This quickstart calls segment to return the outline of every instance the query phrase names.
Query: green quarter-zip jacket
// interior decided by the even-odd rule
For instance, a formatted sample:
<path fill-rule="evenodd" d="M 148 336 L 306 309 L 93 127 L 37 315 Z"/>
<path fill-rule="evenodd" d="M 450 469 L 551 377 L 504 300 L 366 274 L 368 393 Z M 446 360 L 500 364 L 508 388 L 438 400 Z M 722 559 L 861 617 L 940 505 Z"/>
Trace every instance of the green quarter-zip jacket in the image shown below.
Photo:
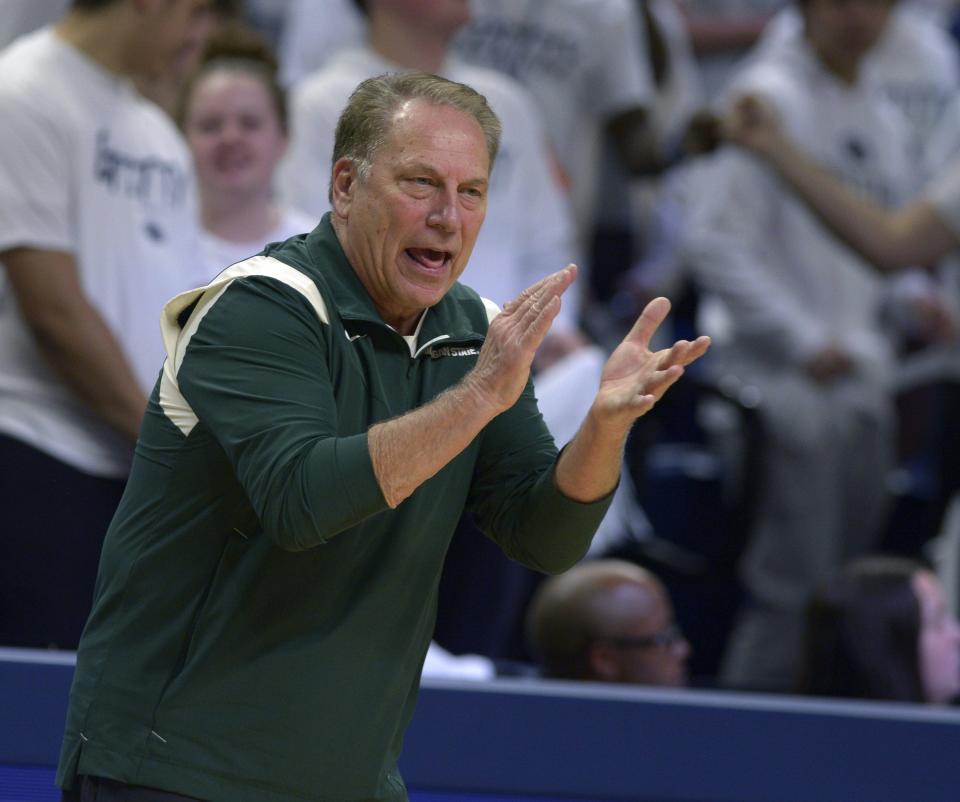
<path fill-rule="evenodd" d="M 388 508 L 372 469 L 366 434 L 372 425 L 424 405 L 462 378 L 474 365 L 495 306 L 459 284 L 424 314 L 415 337 L 405 339 L 381 320 L 325 217 L 314 232 L 287 240 L 225 270 L 207 287 L 177 297 L 165 308 L 162 323 L 168 357 L 148 405 L 127 490 L 105 539 L 93 610 L 81 642 L 57 782 L 69 786 L 78 774 L 102 776 L 222 802 L 405 800 L 406 791 L 396 768 L 404 730 L 413 711 L 423 659 L 434 627 L 438 581 L 447 547 L 461 513 L 467 508 L 510 557 L 545 573 L 565 570 L 583 555 L 609 501 L 580 505 L 560 494 L 553 481 L 556 448 L 542 421 L 530 384 L 513 407 L 495 418 L 463 452 L 395 509 Z"/>

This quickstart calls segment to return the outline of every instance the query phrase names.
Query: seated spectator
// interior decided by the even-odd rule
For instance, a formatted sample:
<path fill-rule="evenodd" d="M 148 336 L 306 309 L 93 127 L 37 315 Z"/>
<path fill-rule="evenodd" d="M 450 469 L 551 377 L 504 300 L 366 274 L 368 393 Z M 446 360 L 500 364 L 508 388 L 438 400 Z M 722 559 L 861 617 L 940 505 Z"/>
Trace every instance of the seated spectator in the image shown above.
<path fill-rule="evenodd" d="M 277 202 L 273 189 L 274 172 L 288 144 L 286 95 L 277 82 L 277 63 L 267 43 L 250 30 L 231 26 L 212 36 L 196 74 L 186 83 L 180 103 L 179 119 L 193 155 L 199 189 L 204 236 L 204 260 L 210 278 L 232 264 L 258 253 L 266 244 L 312 230 L 317 222 L 303 213 Z"/>
<path fill-rule="evenodd" d="M 537 656 L 546 677 L 665 686 L 684 686 L 687 682 L 687 662 L 691 647 L 674 622 L 672 605 L 663 586 L 654 575 L 634 564 L 618 560 L 604 559 L 584 562 L 564 573 L 546 580 L 533 598 L 527 616 L 527 628 L 532 650 Z"/>
<path fill-rule="evenodd" d="M 814 596 L 807 609 L 805 638 L 799 689 L 811 695 L 908 701 L 945 704 L 960 693 L 960 624 L 946 608 L 936 575 L 916 562 L 899 558 L 869 557 L 854 561 L 839 578 Z"/>
<path fill-rule="evenodd" d="M 738 570 L 747 596 L 721 661 L 720 684 L 743 690 L 789 691 L 799 654 L 805 603 L 815 589 L 853 558 L 875 551 L 885 526 L 889 502 L 887 478 L 894 456 L 894 410 L 890 386 L 895 367 L 894 334 L 880 317 L 890 297 L 888 284 L 832 236 L 765 165 L 744 153 L 724 147 L 698 178 L 700 191 L 691 211 L 684 248 L 704 301 L 722 312 L 703 328 L 716 338 L 713 367 L 715 377 L 730 375 L 757 388 L 763 403 L 757 408 L 763 428 L 762 482 L 756 490 L 756 511 Z M 862 80 L 860 67 L 885 32 L 893 0 L 860 5 L 833 0 L 801 0 L 804 35 L 748 63 L 733 82 L 732 95 L 757 94 L 773 106 L 809 158 L 880 203 L 908 197 L 916 166 L 907 157 L 906 138 L 892 107 Z"/>

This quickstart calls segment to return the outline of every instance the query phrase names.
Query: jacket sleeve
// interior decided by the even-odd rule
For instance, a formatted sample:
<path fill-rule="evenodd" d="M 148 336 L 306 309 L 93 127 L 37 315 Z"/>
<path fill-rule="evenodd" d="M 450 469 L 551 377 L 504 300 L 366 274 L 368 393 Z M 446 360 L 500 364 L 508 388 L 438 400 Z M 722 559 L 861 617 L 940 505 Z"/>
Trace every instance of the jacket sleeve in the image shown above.
<path fill-rule="evenodd" d="M 187 345 L 177 376 L 180 391 L 198 418 L 198 424 L 222 447 L 267 535 L 285 550 L 308 550 L 387 507 L 370 460 L 366 432 L 339 433 L 336 403 L 327 360 L 327 326 L 299 292 L 273 279 L 260 277 L 235 280 L 206 313 Z"/>
<path fill-rule="evenodd" d="M 592 503 L 577 502 L 564 495 L 555 484 L 554 473 L 559 453 L 538 409 L 532 385 L 529 381 L 517 404 L 493 420 L 484 430 L 468 504 L 482 530 L 499 544 L 508 557 L 533 569 L 548 573 L 560 573 L 573 565 L 585 554 L 613 496 L 613 492 Z"/>

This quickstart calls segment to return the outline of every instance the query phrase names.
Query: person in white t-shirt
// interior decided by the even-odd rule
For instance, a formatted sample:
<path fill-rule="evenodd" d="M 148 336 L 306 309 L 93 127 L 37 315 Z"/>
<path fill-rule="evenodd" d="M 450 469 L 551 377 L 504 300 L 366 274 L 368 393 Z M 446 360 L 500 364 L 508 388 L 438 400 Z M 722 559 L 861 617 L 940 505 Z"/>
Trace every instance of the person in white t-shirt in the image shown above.
<path fill-rule="evenodd" d="M 122 492 L 147 395 L 156 380 L 164 355 L 158 320 L 164 302 L 201 280 L 198 219 L 189 152 L 171 120 L 133 88 L 132 79 L 159 75 L 201 46 L 207 30 L 206 0 L 76 0 L 58 24 L 18 39 L 0 53 L 0 364 L 0 502 L 5 517 L 0 547 L 0 644 L 74 649 L 89 609 L 102 538 Z"/>
<path fill-rule="evenodd" d="M 725 124 L 728 137 L 765 160 L 833 231 L 879 270 L 891 272 L 915 265 L 925 265 L 960 251 L 960 153 L 955 153 L 941 171 L 919 194 L 896 208 L 882 206 L 861 193 L 854 192 L 812 159 L 796 142 L 792 132 L 783 130 L 775 107 L 761 96 L 745 93 L 737 99 Z"/>
<path fill-rule="evenodd" d="M 960 272 L 957 261 L 960 256 L 960 154 L 954 153 L 945 163 L 939 176 L 928 182 L 923 190 L 896 208 L 887 208 L 844 185 L 790 141 L 777 123 L 775 111 L 754 95 L 741 98 L 729 119 L 729 137 L 765 160 L 833 233 L 864 257 L 874 268 L 885 273 L 899 274 L 915 265 L 937 264 L 937 307 L 924 302 L 922 325 L 934 342 L 921 363 L 927 373 L 936 383 L 937 401 L 933 420 L 927 421 L 934 452 L 936 484 L 930 526 L 933 531 L 949 531 L 948 509 L 960 490 L 960 422 L 954 412 L 960 401 Z M 953 591 L 956 582 L 948 572 L 946 577 Z"/>
<path fill-rule="evenodd" d="M 724 685 L 786 691 L 799 650 L 803 604 L 818 583 L 829 580 L 845 561 L 874 547 L 888 506 L 884 482 L 892 461 L 892 413 L 889 383 L 893 365 L 892 347 L 879 316 L 887 291 L 885 280 L 826 232 L 818 220 L 762 163 L 735 148 L 724 149 L 704 177 L 700 202 L 693 212 L 687 250 L 702 288 L 727 310 L 727 333 L 717 332 L 716 369 L 753 384 L 763 396 L 759 410 L 764 426 L 764 465 L 755 521 L 740 569 L 750 600 L 732 636 L 720 675 Z M 761 95 L 776 107 L 789 130 L 810 156 L 844 181 L 888 205 L 909 195 L 913 177 L 906 128 L 898 113 L 859 79 L 860 62 L 882 35 L 892 3 L 849 3 L 844 0 L 802 0 L 805 36 L 751 63 L 735 82 L 733 91 Z"/>
<path fill-rule="evenodd" d="M 924 12 L 905 0 L 898 0 L 881 39 L 865 58 L 862 69 L 862 81 L 884 94 L 901 112 L 907 121 L 915 159 L 923 160 L 936 130 L 960 87 L 960 64 L 955 40 Z M 802 20 L 795 6 L 790 5 L 776 15 L 764 33 L 759 46 L 762 51 L 779 47 L 803 36 Z M 939 163 L 928 173 L 931 177 L 939 172 Z"/>
<path fill-rule="evenodd" d="M 208 275 L 212 277 L 228 266 L 258 253 L 267 244 L 313 230 L 316 220 L 294 208 L 279 202 L 274 193 L 274 173 L 287 147 L 287 96 L 276 80 L 277 65 L 268 45 L 256 34 L 241 28 L 227 28 L 211 38 L 199 69 L 184 88 L 179 111 L 181 125 L 193 156 L 197 175 L 203 225 L 203 254 Z"/>

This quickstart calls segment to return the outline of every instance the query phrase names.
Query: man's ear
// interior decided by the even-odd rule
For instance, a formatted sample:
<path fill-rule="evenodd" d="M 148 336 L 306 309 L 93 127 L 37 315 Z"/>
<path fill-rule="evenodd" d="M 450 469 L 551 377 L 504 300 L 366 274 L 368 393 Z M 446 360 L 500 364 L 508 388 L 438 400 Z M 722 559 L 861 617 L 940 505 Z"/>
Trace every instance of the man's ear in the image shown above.
<path fill-rule="evenodd" d="M 620 658 L 619 651 L 612 645 L 603 641 L 594 641 L 588 646 L 587 655 L 587 660 L 590 672 L 596 680 L 608 682 L 615 682 L 619 680 L 620 672 L 619 662 Z"/>
<path fill-rule="evenodd" d="M 349 216 L 350 209 L 360 178 L 354 161 L 347 158 L 340 158 L 334 164 L 332 170 L 331 193 L 331 204 L 334 214 L 338 217 L 345 219 Z"/>

